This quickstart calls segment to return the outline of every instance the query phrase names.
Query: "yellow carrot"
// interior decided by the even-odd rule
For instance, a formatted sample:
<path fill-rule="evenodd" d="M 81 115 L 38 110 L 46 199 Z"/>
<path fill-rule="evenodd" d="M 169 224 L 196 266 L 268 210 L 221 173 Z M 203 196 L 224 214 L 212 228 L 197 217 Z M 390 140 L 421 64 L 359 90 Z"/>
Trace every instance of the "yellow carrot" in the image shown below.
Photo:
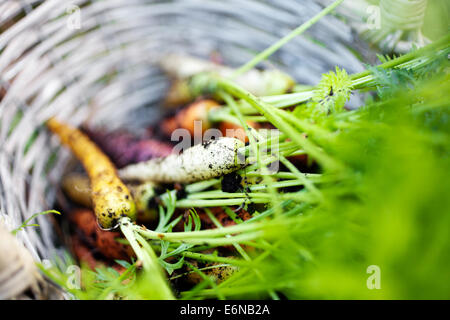
<path fill-rule="evenodd" d="M 92 204 L 90 183 L 89 179 L 86 175 L 79 173 L 72 173 L 67 175 L 62 178 L 62 182 L 61 184 L 62 188 L 65 193 L 70 199 L 76 203 L 88 208 L 92 208 Z"/>
<path fill-rule="evenodd" d="M 58 135 L 62 143 L 69 147 L 74 154 L 80 161 L 83 165 L 90 179 L 91 192 L 91 196 L 99 225 L 104 229 L 112 229 L 118 227 L 118 222 L 121 217 L 127 216 L 134 221 L 136 218 L 136 207 L 130 192 L 123 182 L 117 176 L 116 168 L 105 154 L 82 132 L 75 128 L 60 122 L 52 117 L 47 123 L 48 128 L 54 133 Z"/>
<path fill-rule="evenodd" d="M 71 173 L 63 177 L 61 185 L 66 195 L 74 202 L 88 208 L 92 207 L 91 191 L 89 178 L 85 174 L 79 173 Z M 154 184 L 150 182 L 139 184 L 126 184 L 135 202 L 137 214 L 137 219 L 141 222 L 150 222 L 155 220 L 157 216 L 157 211 L 153 208 L 149 207 L 149 203 L 155 195 Z"/>

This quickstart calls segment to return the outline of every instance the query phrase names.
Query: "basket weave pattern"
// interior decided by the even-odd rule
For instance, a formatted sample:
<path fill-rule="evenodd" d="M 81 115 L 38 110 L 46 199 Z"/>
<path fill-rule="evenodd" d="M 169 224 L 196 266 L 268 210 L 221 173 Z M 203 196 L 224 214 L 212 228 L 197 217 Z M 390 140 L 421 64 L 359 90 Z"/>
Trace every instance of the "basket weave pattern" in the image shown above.
<path fill-rule="evenodd" d="M 257 52 L 267 47 L 289 31 L 321 10 L 321 6 L 314 1 L 198 0 L 147 1 L 143 0 L 73 1 L 69 4 L 62 0 L 12 0 L 0 3 L 0 217 L 9 229 L 15 228 L 33 214 L 53 207 L 58 194 L 58 181 L 71 156 L 47 131 L 43 124 L 50 117 L 55 116 L 74 125 L 86 124 L 107 126 L 110 130 L 123 126 L 133 129 L 141 128 L 157 119 L 156 105 L 164 95 L 168 80 L 155 65 L 160 57 L 171 52 L 181 52 L 207 58 L 212 52 L 218 52 L 224 63 L 231 66 L 237 66 L 247 61 Z M 277 52 L 271 59 L 272 63 L 294 76 L 299 83 L 314 84 L 320 79 L 320 74 L 338 66 L 346 68 L 350 72 L 360 71 L 363 65 L 348 50 L 352 37 L 350 28 L 333 16 L 322 19 L 307 34 L 322 43 L 326 43 L 326 47 L 305 37 L 299 37 Z M 18 237 L 30 251 L 36 260 L 50 257 L 57 252 L 55 248 L 55 233 L 49 216 L 39 216 L 36 221 L 40 226 L 19 232 Z"/>

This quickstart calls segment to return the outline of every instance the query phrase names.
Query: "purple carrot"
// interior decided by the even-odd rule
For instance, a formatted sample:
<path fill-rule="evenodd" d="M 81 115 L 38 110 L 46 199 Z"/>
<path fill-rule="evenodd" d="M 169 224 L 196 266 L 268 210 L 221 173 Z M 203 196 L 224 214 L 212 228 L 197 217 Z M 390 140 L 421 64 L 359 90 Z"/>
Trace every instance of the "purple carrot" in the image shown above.
<path fill-rule="evenodd" d="M 106 153 L 115 164 L 119 168 L 135 163 L 149 160 L 153 158 L 164 157 L 172 153 L 172 147 L 170 144 L 159 141 L 155 139 L 145 138 L 144 139 L 137 137 L 131 133 L 124 130 L 109 132 L 103 129 L 85 129 L 86 134 Z"/>

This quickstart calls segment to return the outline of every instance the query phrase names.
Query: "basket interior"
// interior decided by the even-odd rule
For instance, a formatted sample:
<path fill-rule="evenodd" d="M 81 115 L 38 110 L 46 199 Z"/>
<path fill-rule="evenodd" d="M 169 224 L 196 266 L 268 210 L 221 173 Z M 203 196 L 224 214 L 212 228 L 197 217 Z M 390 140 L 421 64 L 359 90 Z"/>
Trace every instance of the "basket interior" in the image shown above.
<path fill-rule="evenodd" d="M 121 127 L 137 131 L 158 120 L 159 103 L 165 94 L 169 81 L 157 67 L 158 59 L 169 53 L 184 53 L 206 58 L 216 53 L 225 64 L 235 68 L 320 11 L 322 7 L 314 1 L 192 0 L 151 1 L 147 0 L 72 1 L 70 5 L 62 1 L 41 1 L 23 0 L 0 3 L 0 215 L 11 230 L 33 214 L 53 207 L 58 193 L 59 179 L 71 156 L 47 131 L 43 124 L 51 115 L 75 125 L 103 126 L 111 130 Z M 262 67 L 274 66 L 289 73 L 301 84 L 315 84 L 323 73 L 337 66 L 345 68 L 349 72 L 361 71 L 364 65 L 351 52 L 352 34 L 350 28 L 334 16 L 328 16 L 317 23 L 303 36 L 296 38 L 272 56 Z M 55 248 L 57 242 L 50 216 L 37 217 L 38 228 L 29 228 L 17 234 L 36 259 L 48 258 L 59 251 Z"/>

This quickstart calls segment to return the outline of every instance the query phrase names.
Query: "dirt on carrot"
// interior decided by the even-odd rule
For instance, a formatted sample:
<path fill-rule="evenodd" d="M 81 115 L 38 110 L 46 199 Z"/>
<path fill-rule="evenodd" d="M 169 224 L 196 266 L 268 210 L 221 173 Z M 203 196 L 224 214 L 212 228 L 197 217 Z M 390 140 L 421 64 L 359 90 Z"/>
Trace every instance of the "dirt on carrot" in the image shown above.
<path fill-rule="evenodd" d="M 93 201 L 95 214 L 100 225 L 103 229 L 111 229 L 116 228 L 121 217 L 127 216 L 134 220 L 136 219 L 136 210 L 134 202 L 130 192 L 126 186 L 119 178 L 116 173 L 116 168 L 106 155 L 84 134 L 80 130 L 60 122 L 52 117 L 47 123 L 48 128 L 59 137 L 62 143 L 69 147 L 74 154 L 80 161 L 83 165 L 90 179 L 91 195 Z"/>

